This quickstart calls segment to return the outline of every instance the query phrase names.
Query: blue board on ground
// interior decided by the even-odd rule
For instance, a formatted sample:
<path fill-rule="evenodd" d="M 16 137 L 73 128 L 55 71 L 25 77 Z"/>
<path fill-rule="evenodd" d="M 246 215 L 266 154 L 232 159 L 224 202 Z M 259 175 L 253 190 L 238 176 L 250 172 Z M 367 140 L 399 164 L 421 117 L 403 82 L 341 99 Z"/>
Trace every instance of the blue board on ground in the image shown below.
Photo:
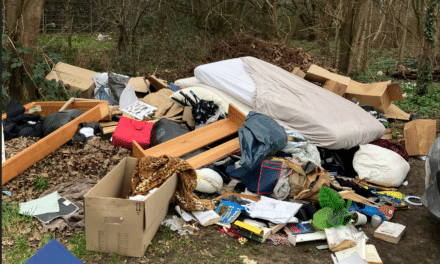
<path fill-rule="evenodd" d="M 51 240 L 32 256 L 25 264 L 85 264 L 76 257 L 53 237 Z"/>

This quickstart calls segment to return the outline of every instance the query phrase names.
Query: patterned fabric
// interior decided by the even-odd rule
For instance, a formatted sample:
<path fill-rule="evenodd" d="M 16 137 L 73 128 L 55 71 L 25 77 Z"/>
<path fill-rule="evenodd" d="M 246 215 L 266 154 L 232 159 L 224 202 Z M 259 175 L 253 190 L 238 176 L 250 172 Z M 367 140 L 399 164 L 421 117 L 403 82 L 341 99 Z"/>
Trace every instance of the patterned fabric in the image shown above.
<path fill-rule="evenodd" d="M 408 163 L 409 159 L 409 156 L 406 150 L 400 143 L 393 141 L 385 139 L 378 139 L 376 140 L 371 142 L 368 144 L 373 144 L 379 146 L 393 151 L 397 153 L 403 157 Z"/>
<path fill-rule="evenodd" d="M 202 210 L 210 210 L 215 209 L 214 203 L 209 200 L 200 200 L 193 192 L 197 185 L 197 174 L 190 164 L 183 159 L 171 157 L 164 155 L 160 157 L 145 157 L 138 161 L 132 177 L 132 191 L 131 196 L 140 195 L 145 195 L 153 188 L 158 187 L 175 173 L 178 175 L 178 182 L 176 191 L 174 195 L 176 202 L 182 209 L 187 211 Z"/>

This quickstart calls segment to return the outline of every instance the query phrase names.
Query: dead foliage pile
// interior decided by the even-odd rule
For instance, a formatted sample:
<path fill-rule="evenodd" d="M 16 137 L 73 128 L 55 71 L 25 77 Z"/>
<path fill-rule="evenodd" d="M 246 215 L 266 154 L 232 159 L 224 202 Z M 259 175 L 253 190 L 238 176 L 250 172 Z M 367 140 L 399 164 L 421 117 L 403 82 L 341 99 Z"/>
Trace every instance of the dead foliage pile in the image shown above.
<path fill-rule="evenodd" d="M 73 145 L 64 145 L 10 181 L 3 185 L 3 190 L 7 190 L 12 192 L 12 198 L 23 201 L 37 198 L 45 191 L 36 187 L 37 183 L 36 179 L 46 178 L 49 179 L 48 189 L 58 185 L 58 184 L 78 179 L 89 178 L 97 181 L 104 176 L 125 157 L 130 157 L 131 154 L 129 150 L 119 147 L 112 146 L 108 140 L 104 140 L 99 137 L 95 137 L 84 143 L 76 143 Z M 38 141 L 38 138 L 26 138 L 20 137 L 5 142 L 6 158 L 8 159 Z"/>
<path fill-rule="evenodd" d="M 316 64 L 333 72 L 337 72 L 336 70 L 326 67 L 324 62 L 319 61 L 306 51 L 301 48 L 297 48 L 292 46 L 288 46 L 274 41 L 267 41 L 251 35 L 243 33 L 239 33 L 224 40 L 218 40 L 212 44 L 211 54 L 208 56 L 201 59 L 200 65 L 223 60 L 237 58 L 247 56 L 251 56 L 270 63 L 290 72 L 296 67 L 300 67 L 302 71 L 307 71 L 311 64 Z M 171 71 L 167 70 L 154 72 L 158 78 L 170 80 L 175 80 L 194 76 L 194 68 L 199 65 L 190 65 L 187 69 L 179 71 Z M 152 74 L 152 72 L 146 74 Z"/>

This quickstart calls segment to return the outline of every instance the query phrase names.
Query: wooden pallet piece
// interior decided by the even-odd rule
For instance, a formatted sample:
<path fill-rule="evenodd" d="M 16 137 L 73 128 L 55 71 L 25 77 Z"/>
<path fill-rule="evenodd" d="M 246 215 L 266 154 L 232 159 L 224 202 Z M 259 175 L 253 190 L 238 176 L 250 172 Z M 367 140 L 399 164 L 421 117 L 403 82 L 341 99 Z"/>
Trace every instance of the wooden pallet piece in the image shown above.
<path fill-rule="evenodd" d="M 158 145 L 144 151 L 141 146 L 135 141 L 133 141 L 133 156 L 139 159 L 148 156 L 158 157 L 164 155 L 175 157 L 181 157 L 192 152 L 209 145 L 234 134 L 238 133 L 238 127 L 243 125 L 246 116 L 232 104 L 229 105 L 228 118 L 213 123 Z M 237 137 L 187 160 L 195 169 L 199 168 L 205 165 L 219 160 L 231 154 L 240 150 L 238 134 Z"/>
<path fill-rule="evenodd" d="M 380 207 L 380 204 L 370 201 L 366 198 L 362 196 L 357 194 L 353 191 L 340 191 L 339 193 L 343 199 L 349 199 L 353 201 L 367 205 L 372 207 L 376 207 L 376 208 Z"/>
<path fill-rule="evenodd" d="M 108 102 L 104 101 L 74 101 L 67 109 L 78 109 L 86 112 L 44 138 L 41 139 L 29 147 L 2 163 L 2 185 L 15 177 L 69 141 L 77 132 L 78 125 L 83 122 L 96 122 L 108 116 Z M 27 111 L 31 108 L 37 105 L 40 105 L 42 110 L 39 114 L 44 116 L 57 111 L 67 102 L 33 102 L 24 106 Z M 6 114 L 3 114 L 2 119 L 6 118 Z"/>

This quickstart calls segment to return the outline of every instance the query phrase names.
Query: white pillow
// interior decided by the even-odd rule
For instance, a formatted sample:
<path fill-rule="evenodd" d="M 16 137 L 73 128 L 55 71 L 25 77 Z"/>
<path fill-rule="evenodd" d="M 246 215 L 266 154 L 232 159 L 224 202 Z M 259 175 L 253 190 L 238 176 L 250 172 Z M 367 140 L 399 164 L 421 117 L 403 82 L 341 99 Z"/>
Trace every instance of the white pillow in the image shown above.
<path fill-rule="evenodd" d="M 387 187 L 399 187 L 405 179 L 410 169 L 409 163 L 399 154 L 393 151 L 376 145 L 368 144 L 364 145 L 360 145 L 360 149 L 355 154 L 353 160 L 353 167 L 358 174 L 360 179 L 364 179 L 369 182 Z"/>
<path fill-rule="evenodd" d="M 187 78 L 181 79 L 175 81 L 174 84 L 175 85 L 181 87 L 182 89 L 190 87 L 203 87 L 204 84 L 201 82 L 195 77 L 191 77 Z"/>

